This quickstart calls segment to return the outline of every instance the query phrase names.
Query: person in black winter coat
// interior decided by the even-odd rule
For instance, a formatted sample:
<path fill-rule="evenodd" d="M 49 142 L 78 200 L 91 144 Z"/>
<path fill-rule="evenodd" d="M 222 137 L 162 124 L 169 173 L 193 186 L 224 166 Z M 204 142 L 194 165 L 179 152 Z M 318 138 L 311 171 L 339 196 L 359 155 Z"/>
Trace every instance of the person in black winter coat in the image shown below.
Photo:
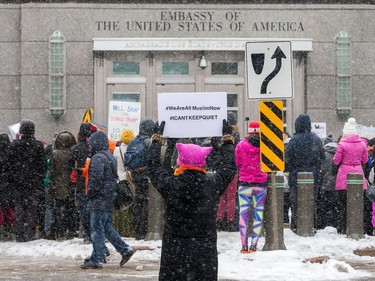
<path fill-rule="evenodd" d="M 222 139 L 223 144 L 220 149 L 222 159 L 221 163 L 213 176 L 206 176 L 205 159 L 212 148 L 199 146 L 194 144 L 176 144 L 178 150 L 177 167 L 171 176 L 161 163 L 161 136 L 164 125 L 156 126 L 148 156 L 148 166 L 151 180 L 154 186 L 165 200 L 164 231 L 162 241 L 162 249 L 159 279 L 163 281 L 190 280 L 200 281 L 207 280 L 217 280 L 218 270 L 217 247 L 216 216 L 218 202 L 236 172 L 233 140 L 233 136 L 228 135 L 227 129 L 223 130 L 225 135 Z"/>
<path fill-rule="evenodd" d="M 87 192 L 87 188 L 85 180 L 85 177 L 78 175 L 77 169 L 85 168 L 86 160 L 91 158 L 91 151 L 88 143 L 88 139 L 92 133 L 94 133 L 98 128 L 90 123 L 82 123 L 80 127 L 77 139 L 78 139 L 78 144 L 77 144 L 71 148 L 69 158 L 68 165 L 72 173 L 72 186 L 75 190 L 76 194 L 76 200 L 78 205 L 80 220 L 80 225 L 81 227 L 80 232 L 83 234 L 85 243 L 90 243 L 90 238 L 89 213 L 90 212 L 86 212 L 85 209 L 88 202 Z"/>
<path fill-rule="evenodd" d="M 12 183 L 11 170 L 10 160 L 9 155 L 10 139 L 8 134 L 2 133 L 0 136 L 0 239 L 6 239 L 10 238 L 11 234 L 10 233 L 12 229 L 14 222 L 14 196 L 13 191 L 14 187 Z"/>
<path fill-rule="evenodd" d="M 337 168 L 332 159 L 337 149 L 337 144 L 333 140 L 324 145 L 325 153 L 325 159 L 322 163 L 321 172 L 321 181 L 319 199 L 317 217 L 318 215 L 318 222 L 317 229 L 323 229 L 327 226 L 337 227 L 337 220 L 339 213 L 339 208 L 337 194 L 335 190 L 337 172 Z"/>
<path fill-rule="evenodd" d="M 10 155 L 15 196 L 15 223 L 14 228 L 17 242 L 26 242 L 35 238 L 36 228 L 38 221 L 38 208 L 44 204 L 40 200 L 44 192 L 43 187 L 43 181 L 46 171 L 44 147 L 42 143 L 34 138 L 35 126 L 31 120 L 22 120 L 20 126 L 19 133 L 21 134 L 21 138 L 12 142 L 10 149 Z"/>
<path fill-rule="evenodd" d="M 54 142 L 54 147 L 51 158 L 49 177 L 52 183 L 52 190 L 55 208 L 54 212 L 55 216 L 55 221 L 54 225 L 56 238 L 73 238 L 78 228 L 76 224 L 78 220 L 76 214 L 74 190 L 71 186 L 69 178 L 71 171 L 68 163 L 70 155 L 70 149 L 77 143 L 74 135 L 67 131 L 62 131 L 57 136 Z"/>
<path fill-rule="evenodd" d="M 290 201 L 291 205 L 291 223 L 290 227 L 293 232 L 296 232 L 298 227 L 296 224 L 297 212 L 297 176 L 298 172 L 312 172 L 314 177 L 314 189 L 315 199 L 316 201 L 319 188 L 320 172 L 322 162 L 325 158 L 323 144 L 317 134 L 311 132 L 311 124 L 310 117 L 305 114 L 300 114 L 295 121 L 295 127 L 296 133 L 291 139 L 285 151 L 285 172 L 289 172 Z"/>
<path fill-rule="evenodd" d="M 86 208 L 90 213 L 90 229 L 91 239 L 93 246 L 93 250 L 90 258 L 86 259 L 81 266 L 82 269 L 98 269 L 102 268 L 105 261 L 106 252 L 105 239 L 109 241 L 122 256 L 120 266 L 124 265 L 131 257 L 134 253 L 131 247 L 123 241 L 120 235 L 112 226 L 112 212 L 114 208 L 114 202 L 116 194 L 117 172 L 117 163 L 113 155 L 108 149 L 108 139 L 105 133 L 99 131 L 91 135 L 88 142 L 92 148 L 92 157 L 90 162 L 89 171 L 88 196 L 89 200 Z"/>
<path fill-rule="evenodd" d="M 147 233 L 148 227 L 148 218 L 149 196 L 149 174 L 146 166 L 131 170 L 131 172 L 134 184 L 136 185 L 136 189 L 132 211 L 133 216 L 132 221 L 135 233 L 135 237 L 137 240 L 144 239 Z M 139 132 L 136 138 L 140 138 L 144 140 L 144 148 L 146 151 L 146 155 L 149 147 L 151 143 L 151 137 L 155 123 L 151 118 L 145 117 L 147 118 L 142 119 L 139 126 Z M 132 145 L 129 143 L 128 148 Z"/>

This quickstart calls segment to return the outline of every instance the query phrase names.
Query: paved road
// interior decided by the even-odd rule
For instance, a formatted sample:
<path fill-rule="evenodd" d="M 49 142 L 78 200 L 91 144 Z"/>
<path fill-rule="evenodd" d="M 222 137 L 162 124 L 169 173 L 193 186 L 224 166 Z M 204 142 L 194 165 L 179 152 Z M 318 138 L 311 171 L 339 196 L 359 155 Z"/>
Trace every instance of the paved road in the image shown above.
<path fill-rule="evenodd" d="M 82 261 L 72 260 L 67 260 L 59 257 L 51 258 L 43 258 L 43 263 L 40 258 L 30 257 L 0 256 L 0 281 L 20 280 L 25 281 L 76 281 L 99 280 L 99 281 L 110 280 L 117 281 L 115 280 L 143 281 L 158 280 L 159 261 L 147 261 L 134 263 L 130 260 L 126 265 L 120 267 L 117 260 L 109 260 L 103 269 L 97 270 L 85 270 L 78 268 Z M 143 270 L 136 269 L 142 262 Z"/>
<path fill-rule="evenodd" d="M 81 261 L 73 260 L 67 260 L 60 257 L 50 258 L 21 257 L 15 256 L 0 256 L 0 281 L 10 281 L 14 280 L 21 281 L 89 281 L 93 280 L 98 281 L 121 281 L 125 280 L 130 281 L 152 281 L 158 280 L 159 260 L 151 261 L 138 261 L 134 262 L 131 260 L 121 268 L 118 264 L 119 260 L 109 260 L 103 269 L 99 270 L 83 270 L 79 268 Z M 375 257 L 373 262 L 368 262 L 364 264 L 359 263 L 351 264 L 353 268 L 363 270 L 369 271 L 374 273 L 373 278 L 358 279 L 353 281 L 375 281 Z M 221 279 L 219 281 L 233 281 L 235 280 Z M 143 266 L 142 270 L 138 267 L 141 265 Z"/>

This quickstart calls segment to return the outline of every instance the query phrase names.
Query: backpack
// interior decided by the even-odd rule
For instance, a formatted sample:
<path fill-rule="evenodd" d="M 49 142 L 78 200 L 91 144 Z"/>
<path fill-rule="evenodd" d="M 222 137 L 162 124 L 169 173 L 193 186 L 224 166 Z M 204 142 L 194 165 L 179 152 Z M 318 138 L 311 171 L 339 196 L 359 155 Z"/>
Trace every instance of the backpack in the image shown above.
<path fill-rule="evenodd" d="M 129 144 L 126 151 L 124 159 L 124 165 L 125 167 L 133 170 L 139 168 L 147 166 L 146 150 L 144 140 L 138 136 L 132 140 Z"/>

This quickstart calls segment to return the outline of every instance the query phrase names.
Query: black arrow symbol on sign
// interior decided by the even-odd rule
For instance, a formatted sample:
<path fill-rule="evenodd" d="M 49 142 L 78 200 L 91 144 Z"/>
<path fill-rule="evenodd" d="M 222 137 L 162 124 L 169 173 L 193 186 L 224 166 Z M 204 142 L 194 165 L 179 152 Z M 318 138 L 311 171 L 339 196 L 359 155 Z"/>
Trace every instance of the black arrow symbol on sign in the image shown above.
<path fill-rule="evenodd" d="M 266 94 L 267 92 L 267 88 L 270 81 L 277 75 L 281 68 L 282 64 L 282 58 L 286 59 L 286 57 L 282 50 L 281 50 L 279 46 L 278 46 L 275 51 L 271 58 L 271 59 L 275 59 L 276 57 L 276 65 L 274 70 L 266 77 L 261 86 L 261 94 Z"/>

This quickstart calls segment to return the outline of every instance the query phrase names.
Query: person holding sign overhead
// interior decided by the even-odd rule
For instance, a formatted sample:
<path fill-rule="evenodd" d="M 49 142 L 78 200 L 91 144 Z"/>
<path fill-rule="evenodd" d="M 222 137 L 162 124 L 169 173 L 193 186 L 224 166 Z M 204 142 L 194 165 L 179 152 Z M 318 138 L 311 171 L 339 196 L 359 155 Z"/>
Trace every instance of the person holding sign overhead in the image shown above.
<path fill-rule="evenodd" d="M 148 168 L 151 180 L 153 185 L 165 200 L 164 231 L 162 241 L 162 249 L 159 280 L 217 280 L 218 270 L 216 221 L 217 203 L 236 172 L 233 139 L 231 126 L 224 120 L 223 125 L 220 152 L 222 159 L 221 163 L 213 176 L 206 176 L 206 157 L 212 151 L 212 147 L 204 147 L 194 144 L 177 143 L 176 147 L 178 151 L 177 164 L 173 175 L 169 174 L 167 169 L 161 164 L 161 144 L 165 121 L 159 126 L 157 122 L 152 137 L 152 143 L 148 151 Z M 213 143 L 214 147 L 218 147 L 218 143 Z"/>

